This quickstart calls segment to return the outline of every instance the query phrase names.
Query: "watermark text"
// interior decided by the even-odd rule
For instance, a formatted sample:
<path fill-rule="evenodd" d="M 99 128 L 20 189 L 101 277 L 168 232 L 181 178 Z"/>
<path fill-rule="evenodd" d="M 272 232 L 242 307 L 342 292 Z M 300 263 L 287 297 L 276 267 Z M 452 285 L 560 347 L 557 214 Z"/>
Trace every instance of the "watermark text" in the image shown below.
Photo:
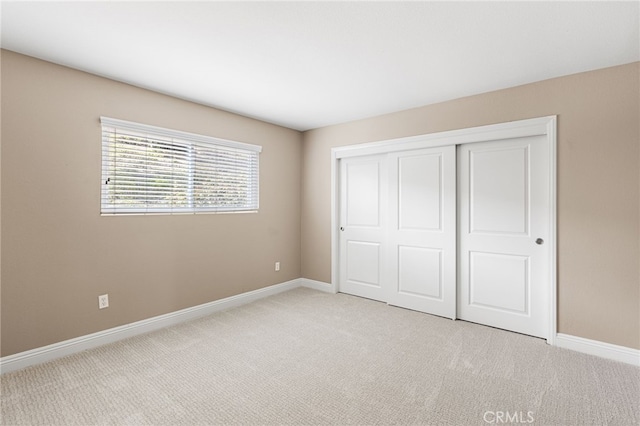
<path fill-rule="evenodd" d="M 534 412 L 530 411 L 525 412 L 521 411 L 486 411 L 483 416 L 484 422 L 490 424 L 529 424 L 535 422 Z"/>

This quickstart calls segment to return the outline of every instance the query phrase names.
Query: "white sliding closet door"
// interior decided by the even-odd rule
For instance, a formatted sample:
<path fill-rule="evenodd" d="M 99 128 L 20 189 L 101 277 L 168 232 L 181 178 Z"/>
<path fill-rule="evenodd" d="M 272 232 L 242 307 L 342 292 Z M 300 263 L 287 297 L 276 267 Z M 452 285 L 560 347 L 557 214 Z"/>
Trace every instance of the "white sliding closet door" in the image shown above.
<path fill-rule="evenodd" d="M 389 262 L 388 304 L 394 305 L 454 319 L 456 315 L 456 153 L 455 146 L 441 147 L 389 154 Z"/>
<path fill-rule="evenodd" d="M 332 257 L 337 267 L 332 273 L 332 282 L 339 291 L 384 302 L 393 305 L 449 318 L 456 318 L 551 340 L 556 335 L 555 215 L 555 116 L 521 121 L 341 148 L 332 151 L 336 176 L 334 222 L 340 223 L 333 234 Z"/>
<path fill-rule="evenodd" d="M 340 247 L 340 291 L 359 296 L 387 302 L 386 290 L 383 284 L 388 283 L 386 262 L 387 252 L 386 234 L 387 230 L 388 191 L 387 180 L 387 155 L 342 159 L 340 173 L 341 178 Z"/>
<path fill-rule="evenodd" d="M 543 135 L 514 139 L 461 145 L 458 150 L 459 230 L 459 273 L 458 318 L 539 337 L 547 337 L 548 326 L 549 250 L 550 224 L 549 185 L 550 167 L 548 141 Z"/>

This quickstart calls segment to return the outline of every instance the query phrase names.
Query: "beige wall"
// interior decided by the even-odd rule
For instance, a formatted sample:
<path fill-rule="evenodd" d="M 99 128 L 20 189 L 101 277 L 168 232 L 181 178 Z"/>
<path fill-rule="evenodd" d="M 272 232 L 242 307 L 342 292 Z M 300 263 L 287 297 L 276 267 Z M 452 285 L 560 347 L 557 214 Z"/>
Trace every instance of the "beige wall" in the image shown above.
<path fill-rule="evenodd" d="M 2 216 L 1 245 L 2 257 L 1 354 L 5 356 L 300 277 L 300 213 L 301 133 L 199 105 L 2 50 L 1 60 L 2 114 Z M 100 217 L 101 139 L 99 119 L 101 115 L 255 144 L 264 146 L 260 159 L 260 213 L 254 214 Z M 109 293 L 110 307 L 101 311 L 97 307 L 97 295 Z M 281 261 L 281 272 L 274 272 L 274 261 Z"/>
<path fill-rule="evenodd" d="M 309 131 L 304 134 L 302 205 L 302 276 L 330 283 L 330 149 L 334 147 L 558 114 L 558 332 L 640 349 L 640 148 L 640 63 L 627 65 L 589 72 L 455 100 L 364 120 Z"/>
<path fill-rule="evenodd" d="M 2 50 L 1 61 L 1 247 L 1 355 L 4 356 L 301 277 L 330 282 L 330 147 L 353 144 L 558 114 L 558 240 L 559 332 L 640 349 L 640 106 L 640 67 L 638 63 L 570 76 L 306 132 L 305 134 L 177 99 Z M 100 128 L 98 117 L 102 115 L 261 145 L 261 208 L 259 214 L 100 217 Z M 97 295 L 109 292 L 111 305 L 107 310 L 97 310 Z M 272 271 L 275 260 L 282 261 L 281 273 Z"/>

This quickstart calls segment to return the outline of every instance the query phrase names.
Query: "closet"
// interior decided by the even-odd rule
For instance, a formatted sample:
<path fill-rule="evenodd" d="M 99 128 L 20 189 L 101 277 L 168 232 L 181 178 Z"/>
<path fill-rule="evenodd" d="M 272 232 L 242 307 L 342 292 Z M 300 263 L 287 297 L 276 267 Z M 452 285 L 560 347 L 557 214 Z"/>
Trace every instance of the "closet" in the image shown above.
<path fill-rule="evenodd" d="M 555 116 L 545 118 L 335 149 L 333 153 L 335 164 L 334 217 L 337 227 L 334 237 L 334 283 L 337 291 L 381 301 L 397 306 L 449 318 L 466 320 L 548 339 L 555 324 L 555 177 Z"/>

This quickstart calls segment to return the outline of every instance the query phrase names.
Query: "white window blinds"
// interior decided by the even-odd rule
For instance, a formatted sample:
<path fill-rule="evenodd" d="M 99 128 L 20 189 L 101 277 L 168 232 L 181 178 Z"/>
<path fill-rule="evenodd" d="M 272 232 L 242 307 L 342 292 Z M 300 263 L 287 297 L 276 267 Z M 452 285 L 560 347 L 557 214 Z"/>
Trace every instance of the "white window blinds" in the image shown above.
<path fill-rule="evenodd" d="M 226 212 L 257 211 L 259 202 L 259 160 L 260 146 L 236 142 L 114 119 L 101 117 L 102 131 L 102 181 L 101 212 L 104 216 L 122 214 Z"/>

